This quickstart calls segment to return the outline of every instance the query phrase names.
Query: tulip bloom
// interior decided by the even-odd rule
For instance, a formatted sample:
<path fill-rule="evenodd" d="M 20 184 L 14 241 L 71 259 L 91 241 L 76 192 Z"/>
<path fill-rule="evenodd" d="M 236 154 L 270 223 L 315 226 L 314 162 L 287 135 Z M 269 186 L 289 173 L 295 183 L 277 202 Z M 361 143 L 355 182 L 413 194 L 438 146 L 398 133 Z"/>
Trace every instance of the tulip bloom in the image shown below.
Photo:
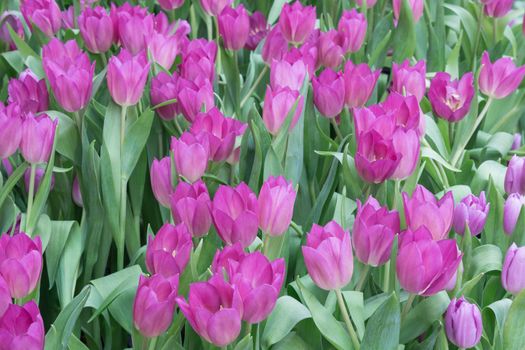
<path fill-rule="evenodd" d="M 34 113 L 34 114 L 49 110 L 49 98 L 45 79 L 39 79 L 31 70 L 27 69 L 19 75 L 18 79 L 11 79 L 8 85 L 9 103 L 17 103 L 23 113 Z"/>
<path fill-rule="evenodd" d="M 103 53 L 109 50 L 111 46 L 113 38 L 113 23 L 105 8 L 98 6 L 94 8 L 86 7 L 81 13 L 78 18 L 78 24 L 81 36 L 87 49 L 93 53 Z"/>
<path fill-rule="evenodd" d="M 350 235 L 338 224 L 333 220 L 323 227 L 314 224 L 306 239 L 306 245 L 302 246 L 302 251 L 306 267 L 310 276 L 316 285 L 325 290 L 335 290 L 340 289 L 345 286 L 350 282 L 353 272 L 353 259 Z"/>
<path fill-rule="evenodd" d="M 424 0 L 408 0 L 408 3 L 412 11 L 413 19 L 415 23 L 418 22 L 421 17 L 423 13 L 424 7 Z M 393 8 L 395 24 L 399 19 L 403 0 L 393 0 Z"/>
<path fill-rule="evenodd" d="M 406 59 L 402 64 L 392 63 L 392 90 L 403 95 L 412 95 L 416 97 L 418 101 L 421 101 L 425 94 L 426 88 L 425 78 L 426 72 L 426 63 L 424 60 L 418 61 L 416 65 L 412 66 L 410 64 L 410 60 Z"/>
<path fill-rule="evenodd" d="M 508 194 L 517 193 L 525 195 L 525 158 L 514 155 L 509 162 L 508 166 L 506 171 L 504 184 L 505 190 Z"/>
<path fill-rule="evenodd" d="M 517 89 L 525 75 L 525 65 L 518 67 L 514 64 L 512 58 L 508 57 L 501 58 L 492 63 L 486 50 L 483 54 L 481 62 L 482 64 L 479 76 L 479 85 L 480 91 L 491 98 L 500 99 L 507 97 Z"/>
<path fill-rule="evenodd" d="M 214 105 L 214 94 L 212 84 L 208 79 L 198 78 L 196 80 L 192 80 L 180 78 L 179 80 L 178 101 L 181 111 L 181 112 L 188 121 L 192 122 L 197 114 L 201 112 L 210 110 Z"/>
<path fill-rule="evenodd" d="M 12 297 L 19 299 L 23 298 L 30 294 L 35 288 L 39 280 L 42 269 L 42 245 L 39 235 L 32 239 L 24 233 L 22 233 L 12 236 L 5 234 L 0 237 L 0 273 L 8 286 Z"/>
<path fill-rule="evenodd" d="M 0 159 L 6 159 L 15 153 L 19 147 L 23 136 L 23 129 L 22 127 L 24 122 L 19 105 L 16 103 L 12 103 L 5 107 L 0 101 Z"/>
<path fill-rule="evenodd" d="M 53 120 L 45 114 L 41 114 L 37 117 L 32 115 L 27 116 L 22 126 L 22 138 L 20 144 L 20 149 L 22 154 L 26 161 L 32 164 L 45 163 L 49 160 L 53 146 L 57 124 L 57 120 Z"/>
<path fill-rule="evenodd" d="M 176 9 L 180 7 L 184 4 L 184 0 L 158 0 L 158 2 L 161 8 L 167 11 L 171 11 Z"/>
<path fill-rule="evenodd" d="M 343 48 L 346 53 L 351 52 L 355 52 L 359 51 L 362 45 L 366 35 L 367 27 L 367 21 L 365 16 L 357 11 L 355 8 L 351 10 L 344 10 L 338 24 L 337 30 L 343 38 Z"/>
<path fill-rule="evenodd" d="M 222 37 L 225 48 L 229 50 L 240 50 L 247 42 L 250 30 L 250 21 L 249 16 L 242 3 L 235 8 L 227 7 L 222 11 L 218 17 L 218 24 L 220 36 Z"/>
<path fill-rule="evenodd" d="M 215 76 L 215 62 L 217 50 L 216 44 L 203 39 L 198 39 L 190 42 L 185 49 L 182 56 L 183 56 L 182 62 L 180 68 L 182 77 L 189 80 L 197 80 L 195 79 L 207 80 L 213 83 Z"/>
<path fill-rule="evenodd" d="M 20 5 L 20 9 L 26 22 L 30 29 L 32 29 L 33 24 L 48 37 L 52 37 L 60 30 L 62 23 L 62 14 L 59 7 L 55 1 L 56 0 L 21 0 Z"/>
<path fill-rule="evenodd" d="M 345 87 L 345 83 L 341 72 L 337 73 L 328 68 L 321 73 L 319 77 L 314 77 L 312 84 L 313 84 L 314 103 L 319 112 L 324 116 L 328 118 L 334 118 L 341 113 L 344 107 Z"/>
<path fill-rule="evenodd" d="M 42 58 L 43 67 L 50 84 L 52 90 L 58 103 L 68 112 L 77 112 L 85 108 L 91 99 L 92 89 L 92 83 L 95 67 L 95 63 L 90 63 L 88 55 L 80 50 L 75 40 L 70 40 L 64 44 L 57 39 L 52 39 L 48 44 L 43 47 Z"/>
<path fill-rule="evenodd" d="M 345 65 L 344 74 L 344 81 L 345 85 L 344 89 L 345 95 L 345 103 L 348 108 L 359 107 L 364 106 L 369 99 L 375 87 L 381 71 L 380 70 L 372 71 L 366 63 L 354 65 L 349 59 Z"/>
<path fill-rule="evenodd" d="M 171 159 L 168 155 L 160 160 L 154 159 L 151 166 L 150 173 L 151 185 L 153 193 L 155 197 L 160 204 L 165 207 L 170 207 L 170 197 L 173 192 L 171 164 Z"/>
<path fill-rule="evenodd" d="M 268 86 L 266 91 L 263 109 L 263 121 L 268 131 L 273 135 L 277 135 L 285 122 L 289 114 L 296 105 L 295 109 L 289 129 L 292 130 L 301 115 L 304 103 L 304 97 L 297 91 L 287 87 L 274 89 Z"/>
<path fill-rule="evenodd" d="M 45 332 L 43 320 L 37 305 L 33 300 L 32 300 L 21 306 L 14 304 L 9 305 L 8 309 L 0 319 L 0 350 L 19 349 L 35 350 L 44 348 L 44 344 Z"/>
<path fill-rule="evenodd" d="M 400 163 L 402 155 L 395 150 L 392 139 L 383 137 L 380 133 L 375 130 L 371 130 L 357 137 L 357 151 L 355 155 L 355 163 L 356 169 L 361 178 L 370 183 L 380 183 L 391 177 L 394 172 Z"/>
<path fill-rule="evenodd" d="M 259 11 L 254 11 L 249 19 L 249 24 L 250 28 L 248 38 L 245 45 L 245 48 L 252 51 L 256 49 L 259 44 L 266 36 L 269 30 L 269 28 L 264 14 Z"/>
<path fill-rule="evenodd" d="M 138 5 L 137 6 L 133 6 L 126 1 L 124 4 L 118 7 L 112 3 L 111 5 L 110 16 L 112 20 L 113 24 L 113 42 L 116 44 L 120 44 L 122 40 L 121 41 L 119 30 L 120 22 L 128 21 L 130 17 L 136 17 L 144 19 L 148 16 L 148 12 L 147 8 L 142 7 Z M 145 21 L 148 22 L 148 27 L 150 24 L 150 18 Z M 167 23 L 167 17 L 166 20 Z"/>
<path fill-rule="evenodd" d="M 318 64 L 327 67 L 335 69 L 340 66 L 344 58 L 343 40 L 344 40 L 343 36 L 335 30 L 329 30 L 331 31 L 320 33 L 318 41 Z"/>
<path fill-rule="evenodd" d="M 271 88 L 276 89 L 287 87 L 292 90 L 300 91 L 303 85 L 307 72 L 307 67 L 303 60 L 300 59 L 294 62 L 290 62 L 284 59 L 279 61 L 275 60 L 271 63 L 270 76 Z"/>
<path fill-rule="evenodd" d="M 139 14 L 130 14 L 122 11 L 118 21 L 118 31 L 119 39 L 124 49 L 125 49 L 132 55 L 136 55 L 147 48 L 148 44 L 152 37 L 155 31 L 154 28 L 154 16 L 152 15 L 143 16 Z"/>
<path fill-rule="evenodd" d="M 110 93 L 114 101 L 121 106 L 128 107 L 137 104 L 142 95 L 147 79 L 150 66 L 145 53 L 143 52 L 133 57 L 126 49 L 121 49 L 119 54 L 110 58 L 107 70 L 107 82 Z"/>
<path fill-rule="evenodd" d="M 382 110 L 386 114 L 391 114 L 396 122 L 397 125 L 406 129 L 412 129 L 416 131 L 420 138 L 424 136 L 425 132 L 425 121 L 424 116 L 420 108 L 417 98 L 413 96 L 404 96 L 395 92 L 389 94 L 386 100 L 380 104 L 380 109 L 376 108 L 375 110 Z"/>
<path fill-rule="evenodd" d="M 295 44 L 302 44 L 314 30 L 316 19 L 316 10 L 314 6 L 303 6 L 298 0 L 292 4 L 285 4 L 283 7 L 280 15 L 278 24 L 283 35 L 288 42 Z"/>
<path fill-rule="evenodd" d="M 451 228 L 454 210 L 454 201 L 452 192 L 448 192 L 438 201 L 433 194 L 421 185 L 417 185 L 411 199 L 407 193 L 403 193 L 403 200 L 407 227 L 413 231 L 425 226 L 432 235 L 434 240 L 440 240 L 446 238 Z"/>
<path fill-rule="evenodd" d="M 262 49 L 262 58 L 267 64 L 271 64 L 275 60 L 280 61 L 288 50 L 288 43 L 280 30 L 279 26 L 275 26 L 267 35 Z"/>
<path fill-rule="evenodd" d="M 231 266 L 233 265 L 237 265 L 244 257 L 248 255 L 243 249 L 242 245 L 238 241 L 236 244 L 230 245 L 225 246 L 222 250 L 217 250 L 212 261 L 211 270 L 213 274 L 226 275 L 228 274 Z"/>
<path fill-rule="evenodd" d="M 159 274 L 166 278 L 182 274 L 189 260 L 193 246 L 192 237 L 185 224 L 180 224 L 176 226 L 166 223 L 161 228 L 157 233 L 153 239 L 150 235 L 148 239 L 145 262 L 148 270 L 152 275 Z"/>
<path fill-rule="evenodd" d="M 177 174 L 185 177 L 189 182 L 193 183 L 200 179 L 204 174 L 207 167 L 209 156 L 209 146 L 205 140 L 199 140 L 189 132 L 184 132 L 179 139 L 172 137 L 171 144 L 171 149 L 173 153 Z"/>
<path fill-rule="evenodd" d="M 200 3 L 203 10 L 209 15 L 214 17 L 219 16 L 226 7 L 230 7 L 233 0 L 200 0 Z"/>
<path fill-rule="evenodd" d="M 150 54 L 153 62 L 155 62 L 165 69 L 169 71 L 173 65 L 174 62 L 180 50 L 179 45 L 179 39 L 174 35 L 167 35 L 159 33 L 154 33 L 151 37 L 148 44 L 148 51 Z"/>
<path fill-rule="evenodd" d="M 9 288 L 5 280 L 1 275 L 0 278 L 0 318 L 5 314 L 9 307 L 12 303 L 12 300 Z"/>
<path fill-rule="evenodd" d="M 0 23 L 3 23 L 0 27 L 0 42 L 3 42 L 9 45 L 9 50 L 16 50 L 16 45 L 12 39 L 7 25 L 9 24 L 13 30 L 20 38 L 24 39 L 25 35 L 23 25 L 19 17 L 12 11 L 4 11 L 0 18 Z"/>
<path fill-rule="evenodd" d="M 398 254 L 396 264 L 396 268 L 398 279 L 401 285 L 407 292 L 424 296 L 431 296 L 445 289 L 445 288 L 456 272 L 461 261 L 462 255 L 458 248 L 455 240 L 450 239 L 435 241 L 431 233 L 425 226 L 422 226 L 414 231 L 408 230 L 401 234 Z"/>
<path fill-rule="evenodd" d="M 438 72 L 431 81 L 428 95 L 434 114 L 450 122 L 456 122 L 461 120 L 468 114 L 474 94 L 473 76 L 470 72 L 465 74 L 460 80 L 451 80 L 450 74 L 443 72 Z"/>
<path fill-rule="evenodd" d="M 514 231 L 521 211 L 524 206 L 525 208 L 525 195 L 521 195 L 517 193 L 510 194 L 505 202 L 504 208 L 503 219 L 503 224 L 504 230 L 507 234 L 511 235 Z"/>
<path fill-rule="evenodd" d="M 241 182 L 236 188 L 220 185 L 213 199 L 212 215 L 214 224 L 221 239 L 227 244 L 241 243 L 243 247 L 248 247 L 256 237 L 258 229 L 258 221 L 257 217 L 258 207 L 257 197 L 245 183 Z"/>
<path fill-rule="evenodd" d="M 359 200 L 357 202 L 358 207 L 352 231 L 352 241 L 356 256 L 362 263 L 374 266 L 381 266 L 389 260 L 395 235 L 399 233 L 400 229 L 400 222 L 399 213 L 395 210 L 389 211 L 387 207 L 381 207 L 378 201 L 374 198 L 370 196 L 363 206 Z"/>
<path fill-rule="evenodd" d="M 212 222 L 211 213 L 211 201 L 208 191 L 204 182 L 199 180 L 191 185 L 185 182 L 179 182 L 170 199 L 171 206 L 171 210 L 175 223 L 179 224 L 184 223 L 193 237 L 200 237 L 206 234 L 209 230 Z"/>
<path fill-rule="evenodd" d="M 463 296 L 459 299 L 453 298 L 448 306 L 445 317 L 445 328 L 448 339 L 454 344 L 460 348 L 471 348 L 477 345 L 481 338 L 483 327 L 481 313 L 477 305 L 468 303 Z"/>
<path fill-rule="evenodd" d="M 296 197 L 296 192 L 291 181 L 289 182 L 282 176 L 276 177 L 270 176 L 264 183 L 261 188 L 258 200 L 258 214 L 259 226 L 264 233 L 273 236 L 280 236 L 289 228 L 293 214 L 293 210 Z"/>
<path fill-rule="evenodd" d="M 461 201 L 456 207 L 454 211 L 453 227 L 457 233 L 463 235 L 465 231 L 466 226 L 468 226 L 469 230 L 473 236 L 478 235 L 483 230 L 490 207 L 490 203 L 487 203 L 484 192 L 481 192 L 479 197 L 470 194 L 461 200 Z"/>
<path fill-rule="evenodd" d="M 485 15 L 496 18 L 503 17 L 512 9 L 513 4 L 513 0 L 493 0 L 485 3 L 483 7 Z"/>
<path fill-rule="evenodd" d="M 518 247 L 514 242 L 509 248 L 506 254 L 504 261 L 501 275 L 502 285 L 506 291 L 514 295 L 519 294 L 525 287 L 525 279 L 522 272 L 525 267 L 525 247 Z"/>
<path fill-rule="evenodd" d="M 140 276 L 139 283 L 133 306 L 133 319 L 134 325 L 139 332 L 146 337 L 151 338 L 156 337 L 165 332 L 173 321 L 173 317 L 178 289 L 179 279 L 179 274 L 166 278 L 159 274 L 150 277 Z"/>
<path fill-rule="evenodd" d="M 156 109 L 156 111 L 161 118 L 165 120 L 173 120 L 179 113 L 179 105 L 176 100 L 178 95 L 178 82 L 179 78 L 177 73 L 169 74 L 165 72 L 161 72 L 151 80 L 150 99 L 153 106 L 160 104 L 167 101 L 174 100 L 174 102 Z"/>

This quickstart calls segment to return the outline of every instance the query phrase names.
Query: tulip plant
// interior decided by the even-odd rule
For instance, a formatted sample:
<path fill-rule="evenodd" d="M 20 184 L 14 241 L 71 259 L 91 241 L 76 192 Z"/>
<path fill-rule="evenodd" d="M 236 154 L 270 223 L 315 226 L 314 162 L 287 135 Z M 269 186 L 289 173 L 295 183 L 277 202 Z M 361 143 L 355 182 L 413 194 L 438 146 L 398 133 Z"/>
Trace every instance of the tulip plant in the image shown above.
<path fill-rule="evenodd" d="M 1 0 L 0 9 L 0 350 L 168 350 L 172 349 L 285 350 L 289 349 L 412 350 L 434 349 L 525 350 L 525 112 L 525 0 Z"/>

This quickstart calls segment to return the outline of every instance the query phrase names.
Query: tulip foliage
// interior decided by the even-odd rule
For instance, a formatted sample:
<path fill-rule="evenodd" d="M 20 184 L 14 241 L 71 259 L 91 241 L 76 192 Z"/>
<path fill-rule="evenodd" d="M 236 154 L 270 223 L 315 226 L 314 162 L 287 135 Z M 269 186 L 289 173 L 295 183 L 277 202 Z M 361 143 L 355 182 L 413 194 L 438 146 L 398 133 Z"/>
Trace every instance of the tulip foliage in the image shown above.
<path fill-rule="evenodd" d="M 241 350 L 278 349 L 398 350 L 434 349 L 525 350 L 525 145 L 525 0 L 489 0 L 3 0 L 0 9 L 0 350 L 170 349 Z"/>

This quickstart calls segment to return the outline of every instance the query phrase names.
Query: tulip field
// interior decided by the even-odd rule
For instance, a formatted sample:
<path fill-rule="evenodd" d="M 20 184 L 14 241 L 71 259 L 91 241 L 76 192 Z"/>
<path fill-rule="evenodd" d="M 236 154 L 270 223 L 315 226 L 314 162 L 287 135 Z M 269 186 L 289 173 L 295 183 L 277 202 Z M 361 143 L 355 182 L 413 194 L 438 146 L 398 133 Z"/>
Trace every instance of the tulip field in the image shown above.
<path fill-rule="evenodd" d="M 0 350 L 447 350 L 525 350 L 525 0 L 0 0 Z"/>

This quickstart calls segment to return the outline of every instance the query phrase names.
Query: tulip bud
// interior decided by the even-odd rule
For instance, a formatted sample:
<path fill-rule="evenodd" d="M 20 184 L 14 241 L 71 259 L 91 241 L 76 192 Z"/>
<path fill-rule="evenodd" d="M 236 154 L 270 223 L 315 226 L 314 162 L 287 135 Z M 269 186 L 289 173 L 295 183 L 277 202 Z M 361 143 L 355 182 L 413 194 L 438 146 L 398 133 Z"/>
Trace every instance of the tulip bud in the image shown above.
<path fill-rule="evenodd" d="M 0 319 L 5 314 L 12 302 L 11 293 L 10 295 L 9 287 L 6 282 L 4 278 L 0 275 Z"/>
<path fill-rule="evenodd" d="M 184 0 L 158 0 L 158 2 L 161 8 L 167 11 L 171 11 L 183 6 L 184 2 Z"/>
<path fill-rule="evenodd" d="M 173 153 L 177 174 L 185 177 L 189 182 L 193 183 L 200 179 L 204 174 L 207 167 L 209 156 L 209 145 L 206 140 L 199 140 L 189 132 L 184 132 L 179 139 L 172 137 L 171 144 L 171 149 Z"/>
<path fill-rule="evenodd" d="M 225 8 L 230 7 L 233 0 L 200 0 L 200 3 L 202 8 L 208 15 L 213 16 L 215 17 L 220 15 Z"/>
<path fill-rule="evenodd" d="M 141 97 L 147 80 L 150 64 L 147 60 L 145 51 L 133 57 L 126 49 L 121 49 L 119 54 L 110 58 L 107 70 L 107 82 L 110 93 L 114 101 L 121 106 L 126 107 L 137 104 Z"/>
<path fill-rule="evenodd" d="M 269 30 L 269 28 L 264 14 L 258 11 L 252 13 L 249 19 L 249 23 L 250 27 L 248 38 L 245 45 L 245 48 L 252 51 L 256 49 L 261 41 L 265 38 Z"/>
<path fill-rule="evenodd" d="M 44 348 L 44 342 L 45 332 L 43 320 L 37 305 L 32 299 L 22 306 L 11 304 L 0 320 L 0 325 L 1 343 L 2 349 L 20 349 L 35 350 Z"/>
<path fill-rule="evenodd" d="M 513 142 L 511 148 L 511 150 L 516 150 L 520 148 L 521 146 L 522 137 L 520 133 L 515 133 L 514 135 Z"/>
<path fill-rule="evenodd" d="M 187 46 L 183 55 L 183 59 L 180 68 L 182 78 L 189 80 L 208 80 L 209 82 L 213 82 L 215 77 L 215 62 L 217 47 L 215 43 L 200 39 L 194 40 Z"/>
<path fill-rule="evenodd" d="M 513 0 L 493 0 L 485 3 L 483 7 L 485 15 L 487 16 L 496 18 L 503 17 L 512 9 L 513 4 Z"/>
<path fill-rule="evenodd" d="M 248 247 L 254 240 L 257 234 L 258 228 L 258 217 L 257 219 L 258 206 L 257 197 L 249 187 L 243 181 L 236 188 L 220 185 L 213 199 L 212 214 L 214 224 L 221 239 L 227 244 L 241 243 L 243 247 Z"/>
<path fill-rule="evenodd" d="M 456 272 L 461 261 L 462 255 L 458 248 L 455 240 L 450 239 L 437 241 L 433 240 L 432 234 L 424 225 L 414 231 L 408 230 L 400 234 L 400 241 L 396 265 L 397 276 L 401 287 L 410 293 L 426 296 L 431 296 L 445 289 L 450 280 Z"/>
<path fill-rule="evenodd" d="M 418 163 L 420 150 L 420 141 L 417 133 L 413 130 L 405 130 L 399 126 L 394 132 L 392 136 L 392 140 L 394 149 L 401 157 L 399 163 L 395 169 L 391 176 L 392 179 L 401 180 L 405 179 L 412 175 L 416 168 Z"/>
<path fill-rule="evenodd" d="M 147 49 L 148 44 L 152 37 L 155 31 L 154 28 L 154 19 L 153 15 L 143 16 L 139 14 L 130 15 L 126 13 L 122 13 L 118 21 L 118 33 L 120 41 L 124 49 L 125 49 L 132 55 L 137 55 L 142 51 Z"/>
<path fill-rule="evenodd" d="M 75 10 L 73 5 L 71 5 L 62 11 L 62 28 L 67 30 L 68 29 L 76 29 L 75 20 Z"/>
<path fill-rule="evenodd" d="M 484 51 L 481 62 L 482 64 L 479 75 L 479 87 L 480 91 L 491 98 L 500 99 L 507 97 L 517 89 L 525 75 L 525 65 L 518 67 L 517 68 L 511 57 L 504 57 L 497 60 L 493 63 L 491 63 L 488 53 Z"/>
<path fill-rule="evenodd" d="M 453 226 L 456 233 L 463 235 L 465 231 L 466 226 L 468 226 L 469 230 L 473 236 L 477 235 L 483 231 L 488 213 L 490 209 L 490 203 L 487 203 L 484 192 L 481 192 L 479 197 L 470 194 L 461 200 L 461 202 L 455 207 L 454 213 Z"/>
<path fill-rule="evenodd" d="M 278 24 L 283 35 L 288 42 L 295 44 L 302 44 L 314 30 L 316 19 L 316 10 L 314 6 L 303 6 L 298 0 L 291 5 L 286 3 L 283 7 L 280 15 Z"/>
<path fill-rule="evenodd" d="M 343 48 L 346 53 L 351 52 L 355 52 L 359 51 L 364 41 L 366 35 L 367 27 L 367 21 L 365 16 L 357 11 L 355 8 L 351 10 L 344 10 L 338 24 L 338 31 L 343 38 Z"/>
<path fill-rule="evenodd" d="M 110 16 L 112 20 L 113 24 L 113 42 L 116 44 L 120 44 L 122 40 L 121 41 L 119 30 L 120 22 L 128 21 L 130 17 L 136 17 L 144 19 L 148 16 L 149 12 L 148 12 L 147 8 L 139 6 L 140 5 L 134 6 L 127 2 L 124 2 L 122 6 L 117 7 L 113 2 L 111 5 Z M 146 24 L 149 25 L 150 20 L 149 19 L 145 21 L 149 23 Z M 167 23 L 167 16 L 166 21 Z"/>
<path fill-rule="evenodd" d="M 180 50 L 179 46 L 179 42 L 178 38 L 174 35 L 166 35 L 159 33 L 154 33 L 150 39 L 148 46 L 148 52 L 150 53 L 152 60 L 168 71 L 170 70 Z"/>
<path fill-rule="evenodd" d="M 358 207 L 352 231 L 352 241 L 356 256 L 362 263 L 374 266 L 381 266 L 389 260 L 395 235 L 399 233 L 400 229 L 400 221 L 399 214 L 396 210 L 389 211 L 387 207 L 381 207 L 378 201 L 374 198 L 370 196 L 363 206 L 359 200 L 357 203 Z"/>
<path fill-rule="evenodd" d="M 87 6 L 78 17 L 78 24 L 81 36 L 87 49 L 93 53 L 103 53 L 109 50 L 111 46 L 113 38 L 113 23 L 105 8 L 98 6 L 93 9 Z"/>
<path fill-rule="evenodd" d="M 70 40 L 64 44 L 57 39 L 52 39 L 48 44 L 43 47 L 42 62 L 44 70 L 56 99 L 63 109 L 69 112 L 77 112 L 85 108 L 91 99 L 92 89 L 92 83 L 95 67 L 95 63 L 91 64 L 86 53 L 82 52 L 78 46 L 75 40 Z"/>
<path fill-rule="evenodd" d="M 185 182 L 179 182 L 175 190 L 170 199 L 172 216 L 176 224 L 184 223 L 193 237 L 200 237 L 206 234 L 209 230 L 212 222 L 211 213 L 211 201 L 208 191 L 204 182 L 199 180 L 191 185 Z"/>
<path fill-rule="evenodd" d="M 20 0 L 20 9 L 26 22 L 31 30 L 33 25 L 37 26 L 39 30 L 49 37 L 53 37 L 60 29 L 62 24 L 62 14 L 59 7 L 55 1 L 56 0 Z"/>
<path fill-rule="evenodd" d="M 380 74 L 380 70 L 372 71 L 366 63 L 355 65 L 349 60 L 345 65 L 344 74 L 345 90 L 345 105 L 350 108 L 364 106 L 369 99 L 374 89 Z"/>
<path fill-rule="evenodd" d="M 179 274 L 166 278 L 159 274 L 148 277 L 140 276 L 139 283 L 133 306 L 133 319 L 134 325 L 139 332 L 146 337 L 151 338 L 156 337 L 165 332 L 172 323 L 176 300 L 179 281 Z"/>
<path fill-rule="evenodd" d="M 283 59 L 279 61 L 275 60 L 272 62 L 270 72 L 270 80 L 272 89 L 277 89 L 287 87 L 292 90 L 298 91 L 302 88 L 307 72 L 307 68 L 303 60 L 300 59 L 294 62 L 289 62 Z"/>
<path fill-rule="evenodd" d="M 40 112 L 47 111 L 49 106 L 49 98 L 45 79 L 39 79 L 31 70 L 27 69 L 19 75 L 18 79 L 11 79 L 8 85 L 9 103 L 15 103 L 19 105 L 22 112 L 26 114 L 31 113 L 35 114 Z"/>
<path fill-rule="evenodd" d="M 30 114 L 24 121 L 22 128 L 22 138 L 20 144 L 20 149 L 22 154 L 26 161 L 32 164 L 45 163 L 49 160 L 53 147 L 57 124 L 57 120 L 52 120 L 47 114 L 41 114 L 37 117 Z"/>
<path fill-rule="evenodd" d="M 279 236 L 286 232 L 291 222 L 296 196 L 296 192 L 291 181 L 289 182 L 282 176 L 276 177 L 270 176 L 264 183 L 261 188 L 258 200 L 258 214 L 259 226 L 264 233 L 273 236 Z"/>
<path fill-rule="evenodd" d="M 328 68 L 321 73 L 319 77 L 314 77 L 312 84 L 313 84 L 314 103 L 319 112 L 324 116 L 328 118 L 334 118 L 341 113 L 344 107 L 345 88 L 345 83 L 341 72 L 336 73 L 332 69 Z"/>
<path fill-rule="evenodd" d="M 450 74 L 443 72 L 438 72 L 432 80 L 429 89 L 428 96 L 431 103 L 434 114 L 450 122 L 456 122 L 461 120 L 468 114 L 474 94 L 473 76 L 470 72 L 465 74 L 460 80 L 451 80 Z"/>
<path fill-rule="evenodd" d="M 224 47 L 229 50 L 239 50 L 246 44 L 250 30 L 250 21 L 249 16 L 242 4 L 235 8 L 227 7 L 222 11 L 218 17 L 219 32 L 223 40 Z"/>
<path fill-rule="evenodd" d="M 0 237 L 0 273 L 8 286 L 12 297 L 18 299 L 24 298 L 32 292 L 37 285 L 42 269 L 42 244 L 39 235 L 32 239 L 24 233 L 22 233 L 12 236 L 4 234 Z"/>
<path fill-rule="evenodd" d="M 505 202 L 503 216 L 503 224 L 504 230 L 507 234 L 511 235 L 514 231 L 521 211 L 524 206 L 525 208 L 525 195 L 521 195 L 517 193 L 510 194 Z"/>
<path fill-rule="evenodd" d="M 182 274 L 190 258 L 191 252 L 193 247 L 192 238 L 185 224 L 180 224 L 176 226 L 166 223 L 161 228 L 157 233 L 153 239 L 150 235 L 148 239 L 145 262 L 148 270 L 152 275 L 159 274 L 166 278 Z"/>
<path fill-rule="evenodd" d="M 423 13 L 424 7 L 424 0 L 408 0 L 408 3 L 411 9 L 413 17 L 414 23 L 417 23 L 421 17 Z M 393 6 L 394 18 L 396 24 L 399 19 L 403 0 L 393 0 Z"/>
<path fill-rule="evenodd" d="M 40 185 L 45 175 L 45 168 L 41 167 L 37 167 L 35 170 L 34 192 L 35 193 L 37 193 Z M 28 167 L 24 173 L 24 182 L 26 191 L 29 192 L 30 183 L 31 169 L 29 168 Z M 51 179 L 50 189 L 51 191 L 54 187 L 55 183 L 55 178 L 53 174 L 51 174 Z"/>
<path fill-rule="evenodd" d="M 358 136 L 357 141 L 357 151 L 355 155 L 355 163 L 356 169 L 361 178 L 366 181 L 372 183 L 380 183 L 391 177 L 398 166 L 401 160 L 402 155 L 396 152 L 391 139 L 383 137 L 380 133 L 375 130 L 371 130 Z"/>
<path fill-rule="evenodd" d="M 279 26 L 275 26 L 267 35 L 262 49 L 262 58 L 267 64 L 271 64 L 275 60 L 280 61 L 288 50 L 288 43 L 280 30 Z"/>
<path fill-rule="evenodd" d="M 340 289 L 347 285 L 350 281 L 353 273 L 353 259 L 350 235 L 338 224 L 333 220 L 323 227 L 316 224 L 313 225 L 311 230 L 306 237 L 306 245 L 302 246 L 302 251 L 306 267 L 310 276 L 316 285 L 325 290 L 331 290 Z"/>
<path fill-rule="evenodd" d="M 243 314 L 243 303 L 238 288 L 227 283 L 218 275 L 214 275 L 208 282 L 197 282 L 190 284 L 189 291 L 188 302 L 181 297 L 177 297 L 177 302 L 181 311 L 184 315 L 195 332 L 207 341 L 219 347 L 224 347 L 231 343 L 237 338 L 240 333 L 241 327 L 241 318 Z"/>
<path fill-rule="evenodd" d="M 170 197 L 173 192 L 171 164 L 171 159 L 169 156 L 163 158 L 159 161 L 156 159 L 153 160 L 150 171 L 151 184 L 153 193 L 155 197 L 160 204 L 165 207 L 170 207 Z"/>
<path fill-rule="evenodd" d="M 452 192 L 448 192 L 438 201 L 433 194 L 421 185 L 417 185 L 410 199 L 407 193 L 403 193 L 403 199 L 407 228 L 414 231 L 423 226 L 431 233 L 434 240 L 439 240 L 444 239 L 448 236 L 452 223 L 454 208 L 454 201 Z"/>
<path fill-rule="evenodd" d="M 214 94 L 212 84 L 208 79 L 198 78 L 194 81 L 187 79 L 180 78 L 179 81 L 178 102 L 181 110 L 181 112 L 188 121 L 192 122 L 197 114 L 204 111 L 205 112 L 211 109 L 214 105 Z"/>
<path fill-rule="evenodd" d="M 505 190 L 508 194 L 517 193 L 525 195 L 525 158 L 514 155 L 509 162 L 508 166 L 506 171 L 504 184 Z"/>
<path fill-rule="evenodd" d="M 169 74 L 165 72 L 161 72 L 151 80 L 150 99 L 153 106 L 172 100 L 176 100 L 178 91 L 178 77 L 177 73 Z M 173 120 L 179 113 L 179 105 L 176 101 L 167 105 L 160 107 L 155 110 L 162 119 L 167 120 Z"/>
<path fill-rule="evenodd" d="M 406 95 L 412 95 L 416 97 L 418 101 L 421 101 L 425 94 L 426 88 L 426 83 L 425 79 L 426 71 L 426 63 L 423 59 L 415 65 L 411 67 L 410 62 L 407 58 L 402 64 L 393 63 L 392 68 L 392 91 L 398 92 L 399 94 Z"/>
<path fill-rule="evenodd" d="M 481 313 L 477 305 L 468 303 L 463 296 L 459 299 L 453 298 L 448 306 L 445 317 L 445 328 L 448 339 L 454 344 L 460 348 L 471 348 L 476 346 L 481 339 L 483 327 Z"/>
<path fill-rule="evenodd" d="M 318 64 L 330 68 L 337 69 L 341 64 L 344 58 L 344 47 L 343 49 L 344 41 L 343 43 L 344 37 L 335 30 L 329 30 L 331 31 L 320 33 L 318 41 Z"/>
<path fill-rule="evenodd" d="M 12 103 L 5 107 L 0 101 L 0 158 L 3 159 L 7 158 L 14 154 L 20 145 L 23 133 L 23 119 L 21 115 L 20 106 L 16 103 Z"/>
<path fill-rule="evenodd" d="M 83 202 L 82 193 L 81 193 L 79 181 L 77 176 L 75 176 L 73 181 L 72 188 L 72 198 L 75 204 L 80 207 L 82 208 L 83 206 Z"/>
<path fill-rule="evenodd" d="M 525 287 L 525 279 L 522 271 L 525 267 L 525 247 L 519 247 L 514 243 L 512 243 L 507 252 L 503 264 L 501 276 L 503 286 L 506 291 L 514 295 L 519 294 Z"/>
<path fill-rule="evenodd" d="M 20 19 L 15 12 L 11 11 L 4 11 L 0 18 L 0 42 L 3 42 L 9 45 L 9 50 L 16 50 L 16 46 L 14 42 L 11 37 L 10 33 L 8 29 L 9 24 L 13 30 L 20 38 L 24 39 L 25 35 L 23 25 Z"/>
<path fill-rule="evenodd" d="M 289 129 L 291 131 L 296 124 L 302 112 L 304 101 L 304 97 L 297 91 L 287 87 L 274 89 L 268 86 L 266 91 L 263 109 L 263 121 L 268 131 L 273 135 L 277 135 L 285 122 L 289 114 L 296 105 Z"/>

